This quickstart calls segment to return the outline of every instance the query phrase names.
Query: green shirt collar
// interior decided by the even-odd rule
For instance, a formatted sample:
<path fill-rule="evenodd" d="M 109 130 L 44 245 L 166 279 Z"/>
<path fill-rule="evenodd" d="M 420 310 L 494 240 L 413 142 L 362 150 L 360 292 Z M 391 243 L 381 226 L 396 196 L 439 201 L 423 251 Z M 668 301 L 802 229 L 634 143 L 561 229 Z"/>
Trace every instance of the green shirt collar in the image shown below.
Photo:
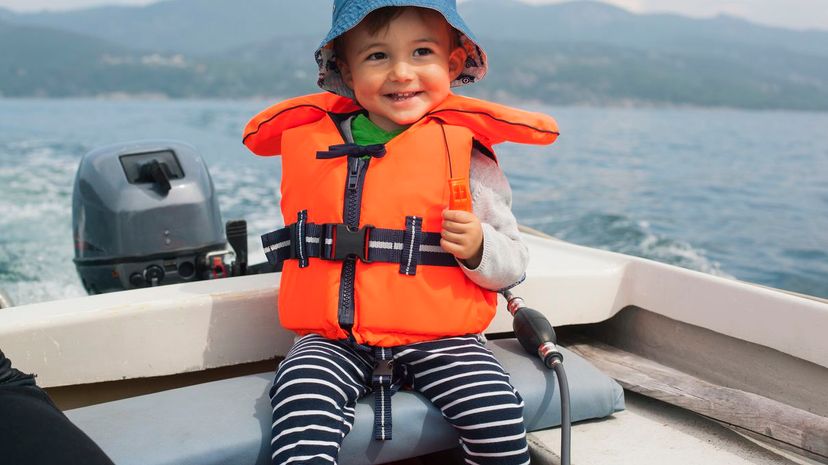
<path fill-rule="evenodd" d="M 378 126 L 373 122 L 364 114 L 359 114 L 352 120 L 351 125 L 352 136 L 355 143 L 361 145 L 384 144 L 388 142 L 405 130 L 404 128 L 392 131 L 386 131 Z"/>

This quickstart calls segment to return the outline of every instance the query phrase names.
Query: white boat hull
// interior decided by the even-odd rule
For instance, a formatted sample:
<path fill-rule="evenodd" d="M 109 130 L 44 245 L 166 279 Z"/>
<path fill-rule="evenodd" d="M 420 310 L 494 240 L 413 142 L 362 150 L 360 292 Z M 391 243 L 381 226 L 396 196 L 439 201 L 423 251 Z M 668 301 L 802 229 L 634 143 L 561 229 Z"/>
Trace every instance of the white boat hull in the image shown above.
<path fill-rule="evenodd" d="M 285 353 L 292 343 L 293 334 L 279 327 L 276 306 L 279 277 L 267 274 L 158 287 L 13 307 L 0 311 L 0 345 L 22 370 L 39 373 L 38 383 L 50 387 L 174 374 L 270 359 Z M 531 306 L 543 312 L 555 326 L 592 323 L 607 320 L 628 306 L 636 306 L 666 317 L 749 342 L 759 344 L 824 367 L 828 366 L 828 338 L 823 337 L 828 326 L 828 306 L 825 302 L 642 259 L 525 234 L 531 257 L 526 281 L 514 290 Z M 511 316 L 502 309 L 491 324 L 487 332 L 511 332 Z"/>

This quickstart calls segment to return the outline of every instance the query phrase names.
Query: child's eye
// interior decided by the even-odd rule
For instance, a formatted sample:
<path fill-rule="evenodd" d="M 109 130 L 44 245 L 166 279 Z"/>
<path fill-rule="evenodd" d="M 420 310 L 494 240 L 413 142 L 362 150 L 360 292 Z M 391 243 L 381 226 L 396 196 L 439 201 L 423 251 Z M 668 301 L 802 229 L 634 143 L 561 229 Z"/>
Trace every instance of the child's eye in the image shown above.
<path fill-rule="evenodd" d="M 431 54 L 434 52 L 429 48 L 417 48 L 414 52 L 414 56 L 426 56 Z"/>
<path fill-rule="evenodd" d="M 375 52 L 368 55 L 366 59 L 370 61 L 375 60 L 381 60 L 385 58 L 386 58 L 386 54 L 382 52 Z"/>

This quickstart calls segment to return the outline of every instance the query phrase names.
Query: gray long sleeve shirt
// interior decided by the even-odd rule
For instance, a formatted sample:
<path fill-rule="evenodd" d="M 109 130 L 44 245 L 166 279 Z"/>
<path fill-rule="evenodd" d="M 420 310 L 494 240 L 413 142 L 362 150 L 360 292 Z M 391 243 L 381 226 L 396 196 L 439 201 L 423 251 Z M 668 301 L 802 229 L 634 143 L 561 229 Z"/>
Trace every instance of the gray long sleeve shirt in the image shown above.
<path fill-rule="evenodd" d="M 470 269 L 460 263 L 461 268 L 472 281 L 486 289 L 497 290 L 511 287 L 523 280 L 528 261 L 528 249 L 521 239 L 516 219 L 511 210 L 512 195 L 509 183 L 502 171 L 495 161 L 475 149 L 472 154 L 470 169 L 470 184 L 473 212 L 480 219 L 483 230 L 483 252 L 480 264 L 474 269 Z"/>

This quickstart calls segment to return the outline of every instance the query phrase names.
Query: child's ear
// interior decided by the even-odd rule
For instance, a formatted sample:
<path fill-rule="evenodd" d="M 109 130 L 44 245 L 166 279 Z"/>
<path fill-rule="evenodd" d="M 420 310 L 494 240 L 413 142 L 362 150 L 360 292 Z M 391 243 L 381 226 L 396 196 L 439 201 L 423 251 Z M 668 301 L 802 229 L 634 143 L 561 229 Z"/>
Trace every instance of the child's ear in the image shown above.
<path fill-rule="evenodd" d="M 467 57 L 467 53 L 463 47 L 456 47 L 451 53 L 449 57 L 449 74 L 452 81 L 458 78 L 458 77 L 465 67 L 465 62 Z"/>
<path fill-rule="evenodd" d="M 337 66 L 340 72 L 342 79 L 346 86 L 353 90 L 353 77 L 350 68 L 347 63 L 344 59 L 337 59 Z"/>

